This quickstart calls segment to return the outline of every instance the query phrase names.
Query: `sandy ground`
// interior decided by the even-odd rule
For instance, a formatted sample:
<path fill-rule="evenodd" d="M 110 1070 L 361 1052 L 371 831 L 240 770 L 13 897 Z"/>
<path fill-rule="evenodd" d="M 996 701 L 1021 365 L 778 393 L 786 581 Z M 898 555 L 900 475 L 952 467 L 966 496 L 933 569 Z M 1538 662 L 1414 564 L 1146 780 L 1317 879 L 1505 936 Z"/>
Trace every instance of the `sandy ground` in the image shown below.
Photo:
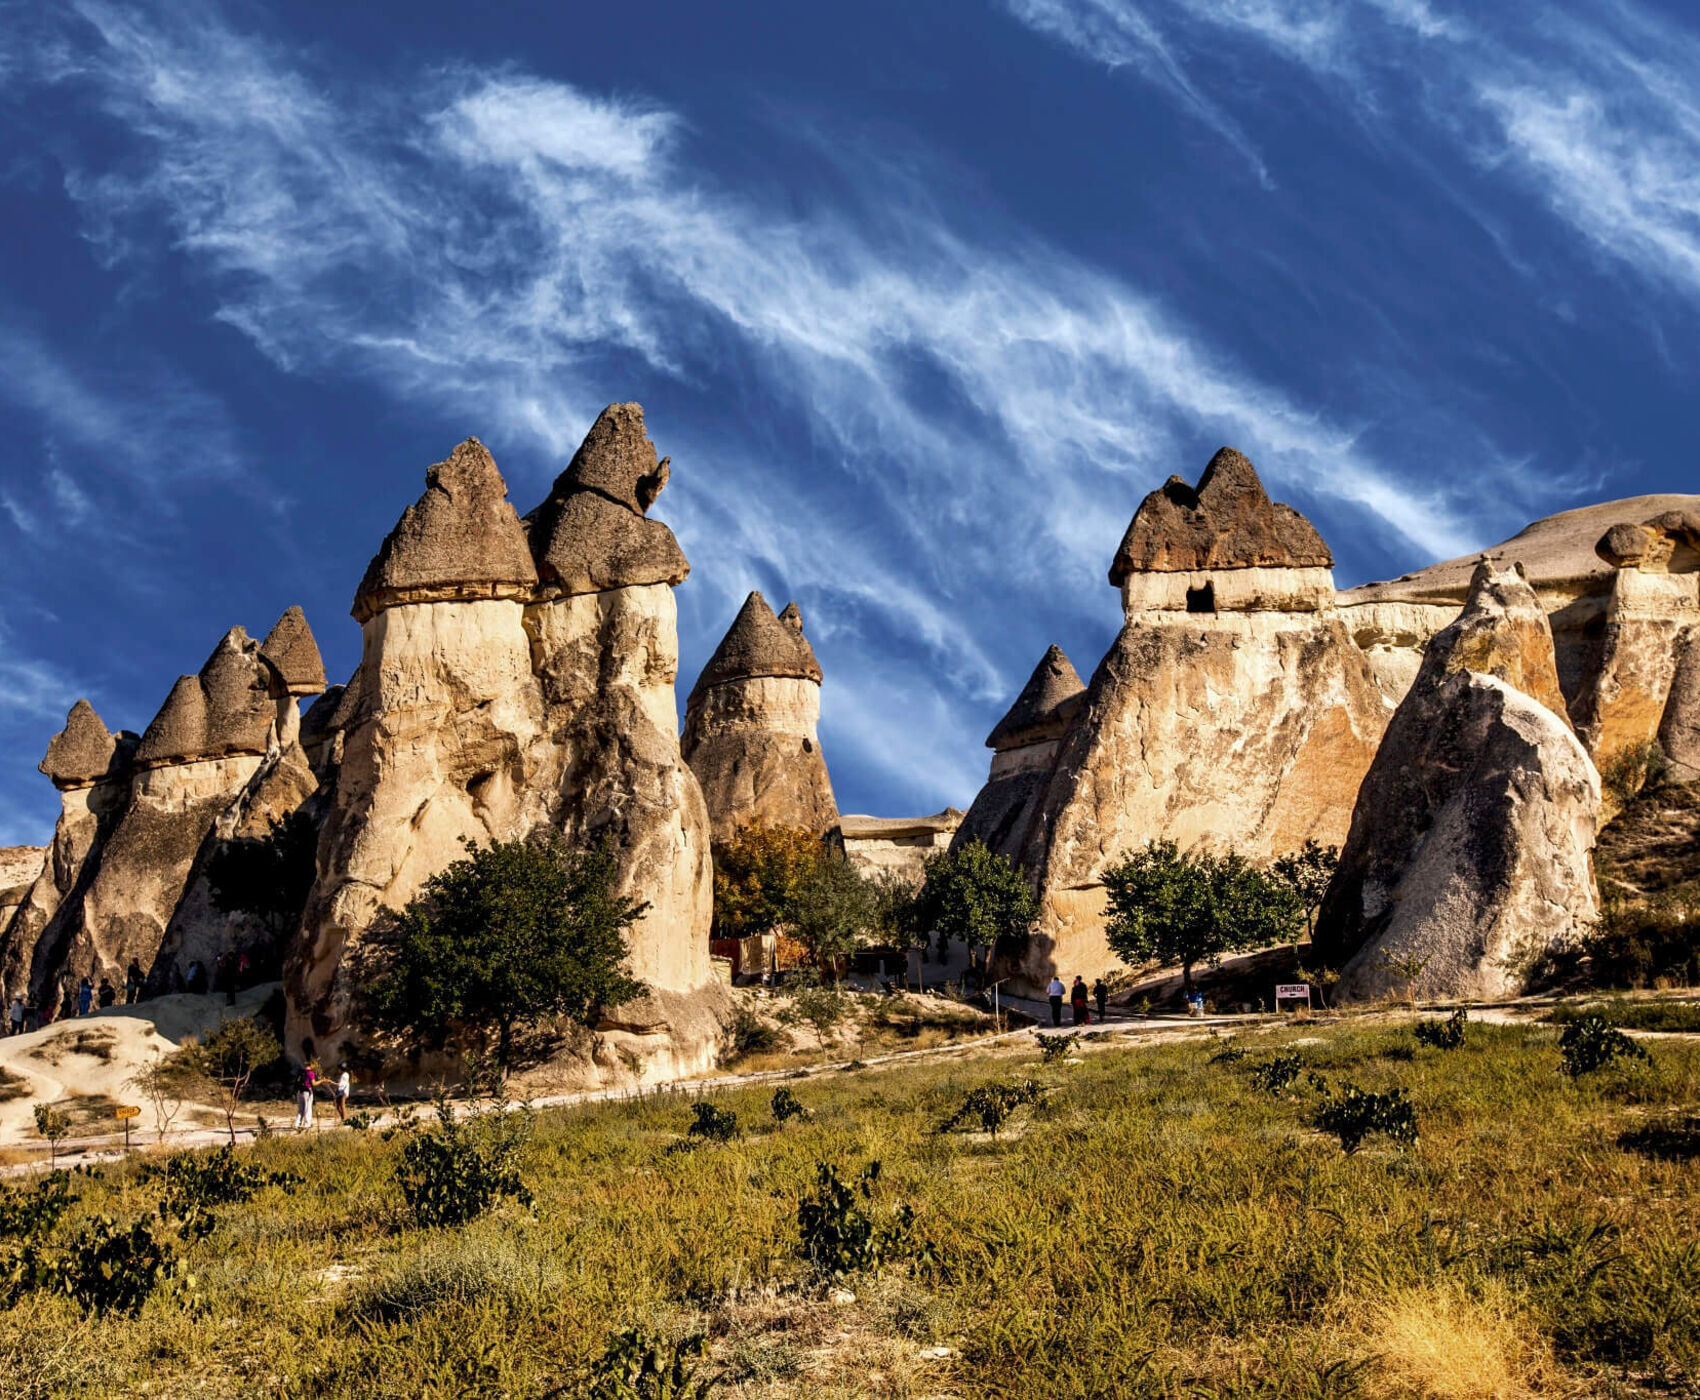
<path fill-rule="evenodd" d="M 0 1147 L 39 1146 L 32 1112 L 37 1103 L 110 1101 L 143 1107 L 134 1128 L 152 1129 L 151 1109 L 126 1081 L 153 1060 L 176 1049 L 185 1038 L 201 1034 L 231 1015 L 253 1015 L 279 984 L 269 982 L 240 993 L 234 1006 L 226 1006 L 224 996 L 170 995 L 127 1006 L 116 1005 L 24 1035 L 0 1038 L 0 1067 L 28 1081 L 26 1096 L 0 1103 Z M 178 1122 L 189 1120 L 198 1105 L 187 1105 Z M 103 1128 L 113 1132 L 120 1126 L 114 1121 Z"/>

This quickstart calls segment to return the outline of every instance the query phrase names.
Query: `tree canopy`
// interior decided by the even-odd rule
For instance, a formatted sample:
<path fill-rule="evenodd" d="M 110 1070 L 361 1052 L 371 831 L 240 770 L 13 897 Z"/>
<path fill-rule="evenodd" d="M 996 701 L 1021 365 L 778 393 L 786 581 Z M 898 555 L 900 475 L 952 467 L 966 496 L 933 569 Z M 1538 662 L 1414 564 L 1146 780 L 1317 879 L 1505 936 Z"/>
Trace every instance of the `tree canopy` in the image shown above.
<path fill-rule="evenodd" d="M 1173 841 L 1161 840 L 1123 856 L 1103 876 L 1111 909 L 1105 928 L 1111 948 L 1131 964 L 1154 959 L 1182 964 L 1185 989 L 1192 991 L 1192 969 L 1197 962 L 1219 963 L 1225 953 L 1277 943 L 1290 937 L 1301 913 L 1296 897 L 1285 883 L 1231 851 L 1222 856 L 1205 851 L 1182 852 Z"/>
<path fill-rule="evenodd" d="M 167 1060 L 168 1071 L 192 1074 L 215 1090 L 226 1119 L 232 1145 L 234 1141 L 234 1116 L 254 1076 L 276 1064 L 283 1056 L 282 1047 L 270 1028 L 252 1016 L 228 1018 L 202 1038 L 188 1040 Z"/>
<path fill-rule="evenodd" d="M 478 846 L 427 881 L 420 895 L 372 940 L 363 1014 L 370 1025 L 417 1044 L 436 1049 L 458 1028 L 496 1037 L 495 1057 L 504 1072 L 511 1066 L 515 1029 L 561 1015 L 589 1025 L 603 1009 L 640 996 L 646 988 L 626 973 L 627 930 L 648 906 L 614 893 L 615 859 L 607 843 L 575 852 L 556 836 Z"/>
<path fill-rule="evenodd" d="M 886 891 L 859 873 L 844 857 L 809 830 L 766 825 L 758 820 L 747 824 L 715 849 L 715 932 L 718 937 L 743 938 L 776 931 L 801 948 L 811 964 L 823 971 L 836 973 L 840 963 L 880 927 L 888 917 Z"/>
<path fill-rule="evenodd" d="M 1030 934 L 1037 917 L 1037 903 L 1024 877 L 1008 859 L 995 853 L 977 839 L 928 859 L 923 885 L 916 898 L 911 917 L 918 931 L 936 935 L 942 944 L 953 937 L 976 949 L 993 949 L 1002 940 L 1020 941 Z"/>
<path fill-rule="evenodd" d="M 1326 846 L 1310 838 L 1299 851 L 1285 853 L 1271 864 L 1270 873 L 1290 890 L 1303 916 L 1307 938 L 1313 935 L 1315 918 L 1339 864 L 1339 848 Z"/>

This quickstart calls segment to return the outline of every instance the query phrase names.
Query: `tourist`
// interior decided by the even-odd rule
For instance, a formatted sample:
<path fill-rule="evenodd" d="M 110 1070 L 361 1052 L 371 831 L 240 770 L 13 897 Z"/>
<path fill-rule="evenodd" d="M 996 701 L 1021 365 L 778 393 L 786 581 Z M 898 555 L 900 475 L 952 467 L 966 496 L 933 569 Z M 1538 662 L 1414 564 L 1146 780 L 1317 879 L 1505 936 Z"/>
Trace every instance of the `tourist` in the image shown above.
<path fill-rule="evenodd" d="M 297 1082 L 297 1115 L 295 1125 L 297 1132 L 310 1128 L 313 1123 L 314 1100 L 317 1086 L 317 1075 L 312 1063 L 307 1063 L 302 1067 Z"/>
<path fill-rule="evenodd" d="M 1077 974 L 1072 987 L 1070 996 L 1073 1019 L 1073 1024 L 1077 1027 L 1088 1023 L 1089 1019 L 1088 1003 L 1089 993 L 1083 978 Z"/>
<path fill-rule="evenodd" d="M 126 974 L 126 1004 L 135 1004 L 140 998 L 145 979 L 144 974 L 137 960 L 133 957 L 129 964 Z"/>
<path fill-rule="evenodd" d="M 346 1108 L 351 1086 L 351 1077 L 348 1067 L 345 1062 L 340 1068 L 339 1076 L 334 1087 L 334 1104 L 339 1122 L 346 1122 Z"/>
<path fill-rule="evenodd" d="M 77 994 L 77 1015 L 84 1017 L 89 1015 L 93 1006 L 94 994 L 93 984 L 88 976 L 81 978 Z"/>
<path fill-rule="evenodd" d="M 1059 976 L 1053 975 L 1047 990 L 1051 1011 L 1052 1024 L 1054 1028 L 1060 1028 L 1062 1021 L 1062 1006 L 1066 989 Z"/>
<path fill-rule="evenodd" d="M 1103 1022 L 1106 1018 L 1106 1012 L 1108 988 L 1104 980 L 1101 976 L 1096 979 L 1092 989 L 1092 994 L 1096 1004 L 1099 1022 Z"/>
<path fill-rule="evenodd" d="M 10 1034 L 15 1036 L 23 1033 L 26 1014 L 26 1007 L 21 994 L 14 997 L 9 1010 L 9 1022 Z"/>
<path fill-rule="evenodd" d="M 206 974 L 201 962 L 197 959 L 191 962 L 187 971 L 185 982 L 185 990 L 191 995 L 201 995 L 206 989 Z"/>
<path fill-rule="evenodd" d="M 116 1002 L 117 996 L 116 990 L 108 978 L 103 977 L 100 982 L 98 992 L 98 1006 L 104 1009 L 111 1006 Z"/>

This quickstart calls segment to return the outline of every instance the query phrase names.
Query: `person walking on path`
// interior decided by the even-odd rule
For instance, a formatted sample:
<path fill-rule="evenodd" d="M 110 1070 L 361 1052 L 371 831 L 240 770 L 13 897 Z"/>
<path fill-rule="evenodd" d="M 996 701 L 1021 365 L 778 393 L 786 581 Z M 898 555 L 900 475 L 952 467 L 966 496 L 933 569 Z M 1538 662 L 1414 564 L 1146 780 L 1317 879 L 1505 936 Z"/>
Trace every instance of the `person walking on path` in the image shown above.
<path fill-rule="evenodd" d="M 10 1034 L 15 1036 L 23 1033 L 26 1014 L 26 1008 L 23 997 L 19 995 L 15 995 L 9 1010 L 9 1024 Z"/>
<path fill-rule="evenodd" d="M 1088 1023 L 1089 1019 L 1088 1004 L 1088 990 L 1083 978 L 1077 974 L 1072 987 L 1070 996 L 1073 1018 L 1073 1024 L 1078 1027 Z"/>
<path fill-rule="evenodd" d="M 351 1078 L 347 1064 L 342 1064 L 334 1089 L 334 1104 L 339 1122 L 346 1122 L 346 1108 L 351 1086 Z"/>
<path fill-rule="evenodd" d="M 1059 976 L 1054 975 L 1046 989 L 1050 1004 L 1053 1028 L 1060 1028 L 1062 1024 L 1062 1007 L 1065 991 L 1065 987 Z"/>
<path fill-rule="evenodd" d="M 81 978 L 77 994 L 77 1016 L 84 1017 L 89 1015 L 93 1006 L 94 992 L 93 984 L 88 976 Z"/>
<path fill-rule="evenodd" d="M 1092 995 L 1096 1003 L 1098 1018 L 1100 1022 L 1106 1021 L 1106 1010 L 1108 989 L 1104 980 L 1101 976 L 1096 979 L 1092 989 Z"/>
<path fill-rule="evenodd" d="M 309 1062 L 301 1070 L 297 1083 L 297 1115 L 295 1125 L 296 1131 L 302 1131 L 312 1127 L 314 1100 L 317 1085 L 317 1073 Z"/>
<path fill-rule="evenodd" d="M 138 960 L 132 958 L 126 972 L 126 1004 L 134 1004 L 140 999 L 145 977 Z"/>
<path fill-rule="evenodd" d="M 100 1008 L 105 1008 L 114 1004 L 117 996 L 116 991 L 109 978 L 103 977 L 99 985 L 97 1001 Z"/>

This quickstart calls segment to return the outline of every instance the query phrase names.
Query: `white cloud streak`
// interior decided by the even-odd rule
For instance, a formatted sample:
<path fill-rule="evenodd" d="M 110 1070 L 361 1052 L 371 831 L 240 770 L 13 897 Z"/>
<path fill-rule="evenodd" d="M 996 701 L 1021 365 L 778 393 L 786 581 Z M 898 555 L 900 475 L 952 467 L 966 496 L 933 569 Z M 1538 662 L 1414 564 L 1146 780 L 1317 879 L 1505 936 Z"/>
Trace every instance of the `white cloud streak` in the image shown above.
<path fill-rule="evenodd" d="M 287 54 L 228 29 L 214 9 L 83 3 L 78 41 L 54 34 L 55 78 L 89 94 L 139 145 L 117 167 L 77 170 L 69 182 L 100 248 L 122 266 L 163 222 L 172 245 L 215 280 L 222 317 L 285 369 L 366 377 L 402 401 L 457 409 L 490 441 L 570 452 L 595 409 L 639 379 L 692 389 L 733 365 L 762 405 L 800 425 L 819 472 L 776 466 L 714 439 L 677 444 L 652 401 L 651 426 L 681 466 L 661 510 L 674 521 L 713 600 L 698 611 L 727 619 L 746 585 L 775 576 L 812 604 L 812 622 L 869 664 L 837 673 L 842 741 L 920 794 L 983 764 L 976 737 L 948 731 L 952 703 L 1011 694 L 1032 658 L 1007 658 L 1007 627 L 986 613 L 1040 589 L 1104 610 L 1103 568 L 1136 499 L 1184 461 L 1176 444 L 1206 435 L 1244 447 L 1274 483 L 1337 499 L 1440 557 L 1474 543 L 1447 485 L 1417 463 L 1372 463 L 1357 449 L 1354 425 L 1330 423 L 1214 352 L 1138 290 L 988 219 L 972 241 L 951 228 L 898 169 L 866 169 L 867 205 L 796 217 L 734 195 L 691 171 L 681 118 L 646 101 L 601 97 L 511 70 L 441 72 L 400 91 L 341 92 Z M 893 646 L 926 663 L 921 697 L 871 677 Z M 1301 49 L 1328 41 L 1301 25 L 1282 30 L 1277 6 L 1246 3 L 1246 18 Z M 951 755 L 917 778 L 916 744 Z M 907 723 L 908 748 L 877 738 Z"/>

